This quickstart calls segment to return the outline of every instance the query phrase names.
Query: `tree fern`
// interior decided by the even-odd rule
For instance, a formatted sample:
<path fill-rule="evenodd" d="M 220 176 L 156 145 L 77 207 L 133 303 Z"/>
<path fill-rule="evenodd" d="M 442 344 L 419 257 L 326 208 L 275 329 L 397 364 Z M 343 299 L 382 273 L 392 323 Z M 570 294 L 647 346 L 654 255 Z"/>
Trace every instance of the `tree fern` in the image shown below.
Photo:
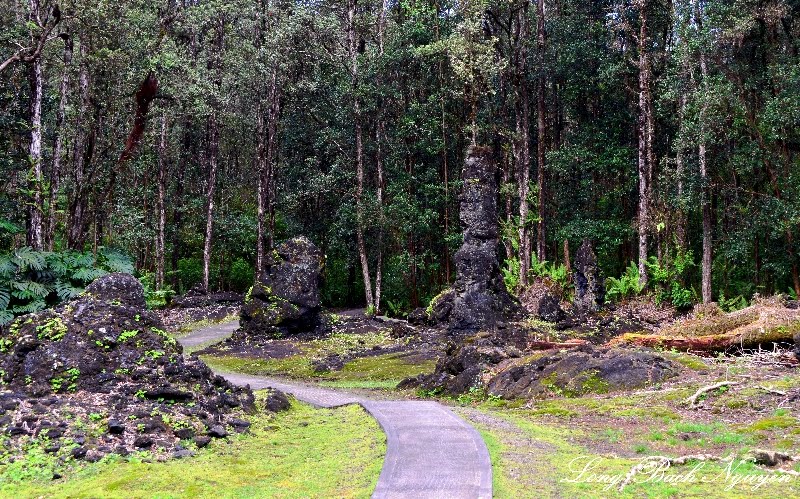
<path fill-rule="evenodd" d="M 70 299 L 81 294 L 85 288 L 73 286 L 71 283 L 63 281 L 56 281 L 54 287 L 59 299 L 63 301 Z"/>
<path fill-rule="evenodd" d="M 72 279 L 86 283 L 89 283 L 94 280 L 107 274 L 108 272 L 104 269 L 88 267 L 83 267 L 76 270 L 72 275 Z"/>
<path fill-rule="evenodd" d="M 101 258 L 100 257 L 99 265 L 110 272 L 129 273 L 133 273 L 134 269 L 134 265 L 131 259 L 127 256 L 117 251 L 105 248 L 102 248 L 99 253 Z"/>
<path fill-rule="evenodd" d="M 37 270 L 45 269 L 46 263 L 45 253 L 35 251 L 29 247 L 22 247 L 14 252 L 14 259 L 19 269 L 23 271 L 28 269 Z"/>
<path fill-rule="evenodd" d="M 11 253 L 0 256 L 0 326 L 7 324 L 14 316 L 38 311 L 79 295 L 85 285 L 109 272 L 119 272 L 132 273 L 134 268 L 131 259 L 117 251 L 101 249 L 96 259 L 92 252 L 79 252 L 70 250 L 61 252 L 37 252 L 26 246 Z"/>

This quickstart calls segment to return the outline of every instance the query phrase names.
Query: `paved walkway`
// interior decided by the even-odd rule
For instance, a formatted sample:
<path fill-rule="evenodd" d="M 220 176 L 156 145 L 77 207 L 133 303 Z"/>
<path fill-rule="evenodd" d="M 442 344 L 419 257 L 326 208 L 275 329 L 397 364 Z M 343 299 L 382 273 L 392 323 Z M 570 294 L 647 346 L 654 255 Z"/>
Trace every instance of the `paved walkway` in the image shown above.
<path fill-rule="evenodd" d="M 487 448 L 476 430 L 444 406 L 433 401 L 379 401 L 341 391 L 296 382 L 249 375 L 221 373 L 228 380 L 237 385 L 250 385 L 254 390 L 272 387 L 291 394 L 297 399 L 319 407 L 330 408 L 354 403 L 362 405 L 379 423 L 387 436 L 387 452 L 382 470 L 372 497 L 376 499 L 429 499 L 487 499 L 492 497 L 492 485 L 491 464 Z M 185 345 L 206 344 L 216 338 L 225 339 L 236 326 L 234 322 L 198 330 L 178 340 Z"/>
<path fill-rule="evenodd" d="M 177 340 L 183 345 L 184 349 L 190 352 L 206 347 L 230 337 L 238 327 L 238 321 L 233 321 L 195 330 Z"/>

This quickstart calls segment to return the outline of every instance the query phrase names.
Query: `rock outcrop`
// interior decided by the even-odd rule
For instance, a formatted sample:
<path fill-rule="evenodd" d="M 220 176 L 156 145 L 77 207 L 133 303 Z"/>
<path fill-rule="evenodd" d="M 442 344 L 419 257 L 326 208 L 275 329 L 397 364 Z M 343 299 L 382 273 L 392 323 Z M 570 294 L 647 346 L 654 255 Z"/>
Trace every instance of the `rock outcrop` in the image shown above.
<path fill-rule="evenodd" d="M 460 197 L 460 216 L 463 228 L 463 244 L 454 257 L 458 277 L 452 287 L 432 300 L 429 310 L 429 316 L 434 323 L 446 324 L 450 333 L 465 334 L 492 328 L 499 322 L 506 321 L 519 314 L 521 308 L 518 302 L 507 292 L 499 266 L 497 252 L 499 232 L 497 221 L 497 185 L 490 150 L 474 147 L 468 152 L 462 173 L 463 187 Z"/>
<path fill-rule="evenodd" d="M 183 458 L 181 441 L 197 437 L 199 446 L 207 437 L 221 434 L 210 430 L 216 426 L 238 431 L 244 428 L 240 419 L 255 408 L 252 391 L 232 385 L 212 371 L 195 356 L 183 357 L 181 346 L 163 330 L 163 325 L 156 315 L 145 309 L 142 285 L 134 278 L 124 274 L 110 274 L 93 282 L 81 296 L 56 308 L 17 318 L 0 339 L 0 377 L 2 381 L 0 427 L 11 439 L 9 448 L 22 451 L 20 437 L 46 435 L 50 453 L 95 460 L 110 452 L 124 454 L 135 450 L 150 449 Z"/>
<path fill-rule="evenodd" d="M 597 263 L 597 259 L 589 240 L 584 240 L 575 256 L 574 267 L 574 281 L 575 291 L 574 306 L 577 312 L 582 313 L 596 313 L 602 308 L 605 302 L 605 288 L 603 278 Z"/>
<path fill-rule="evenodd" d="M 551 353 L 530 362 L 503 370 L 487 383 L 487 393 L 505 398 L 532 398 L 557 395 L 568 396 L 577 396 L 589 393 L 604 393 L 619 390 L 635 389 L 653 385 L 678 374 L 680 368 L 670 361 L 656 354 L 646 351 L 613 348 L 609 349 L 601 349 L 587 344 L 571 350 Z"/>
<path fill-rule="evenodd" d="M 324 258 L 322 253 L 311 241 L 304 237 L 297 237 L 281 243 L 272 253 L 265 256 L 266 260 L 264 272 L 248 293 L 241 311 L 241 332 L 247 336 L 281 336 L 312 331 L 320 325 L 321 304 L 319 291 Z"/>

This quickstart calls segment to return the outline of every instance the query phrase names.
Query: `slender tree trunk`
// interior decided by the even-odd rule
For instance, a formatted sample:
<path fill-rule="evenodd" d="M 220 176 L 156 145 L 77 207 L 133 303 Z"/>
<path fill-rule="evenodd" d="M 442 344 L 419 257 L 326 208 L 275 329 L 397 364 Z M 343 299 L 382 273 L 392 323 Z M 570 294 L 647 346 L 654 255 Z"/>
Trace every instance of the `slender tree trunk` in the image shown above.
<path fill-rule="evenodd" d="M 64 34 L 64 54 L 63 58 L 64 66 L 59 92 L 59 104 L 56 115 L 55 136 L 53 151 L 53 160 L 50 177 L 48 221 L 46 225 L 45 244 L 48 251 L 52 251 L 54 247 L 58 192 L 60 187 L 61 165 L 63 150 L 64 123 L 70 83 L 70 69 L 73 53 L 73 44 L 72 37 Z"/>
<path fill-rule="evenodd" d="M 363 133 L 361 118 L 360 99 L 357 94 L 358 86 L 358 55 L 355 24 L 356 0 L 348 0 L 348 47 L 349 51 L 352 89 L 354 96 L 353 109 L 355 130 L 356 191 L 355 195 L 356 211 L 356 228 L 357 244 L 364 283 L 366 306 L 369 310 L 375 311 L 375 304 L 370 275 L 369 264 L 364 235 L 364 215 L 363 196 L 364 188 Z"/>
<path fill-rule="evenodd" d="M 167 152 L 167 135 L 168 127 L 166 115 L 163 115 L 161 122 L 161 133 L 158 151 L 158 176 L 157 180 L 158 198 L 157 204 L 158 216 L 158 230 L 156 246 L 156 288 L 159 290 L 163 289 L 165 280 L 165 239 L 166 217 L 165 200 L 167 160 L 166 156 Z"/>
<path fill-rule="evenodd" d="M 257 107 L 257 126 L 256 135 L 257 139 L 256 156 L 257 188 L 257 231 L 256 264 L 256 278 L 260 277 L 264 269 L 264 255 L 265 253 L 264 244 L 266 229 L 267 196 L 266 175 L 266 150 L 267 144 L 263 105 L 260 101 Z"/>
<path fill-rule="evenodd" d="M 68 248 L 83 251 L 85 240 L 86 193 L 85 176 L 87 161 L 91 159 L 93 144 L 91 133 L 87 134 L 87 129 L 93 129 L 96 124 L 89 116 L 93 116 L 90 89 L 88 61 L 89 52 L 88 39 L 84 36 L 80 37 L 80 59 L 79 80 L 80 110 L 78 114 L 75 127 L 76 131 L 73 149 L 73 194 L 70 204 L 69 223 L 67 241 Z"/>
<path fill-rule="evenodd" d="M 538 202 L 537 253 L 539 261 L 544 261 L 546 257 L 546 236 L 545 203 L 546 196 L 545 183 L 545 171 L 546 117 L 545 94 L 546 90 L 545 73 L 546 69 L 545 60 L 545 11 L 544 0 L 537 0 L 537 47 L 539 66 L 539 75 L 537 85 L 537 175 Z"/>
<path fill-rule="evenodd" d="M 709 304 L 712 300 L 712 239 L 713 232 L 708 170 L 707 166 L 706 151 L 705 124 L 707 79 L 708 75 L 707 63 L 704 49 L 702 45 L 703 36 L 702 27 L 702 18 L 698 0 L 693 0 L 693 8 L 696 26 L 699 32 L 701 43 L 699 54 L 701 73 L 701 80 L 700 85 L 702 102 L 699 116 L 698 145 L 698 157 L 701 181 L 701 200 L 703 233 L 702 240 L 702 301 Z"/>
<path fill-rule="evenodd" d="M 648 29 L 648 0 L 638 0 L 639 9 L 640 30 L 638 39 L 639 49 L 639 107 L 638 130 L 638 166 L 639 188 L 638 224 L 639 240 L 638 249 L 640 284 L 646 285 L 648 281 L 646 262 L 648 255 L 648 235 L 650 223 L 651 190 L 652 168 L 652 147 L 650 142 L 652 137 L 650 110 L 651 112 L 650 73 L 650 61 L 648 49 L 649 38 Z"/>
<path fill-rule="evenodd" d="M 679 204 L 676 210 L 675 217 L 675 235 L 677 245 L 680 251 L 685 251 L 687 244 L 686 226 L 687 222 L 686 215 L 682 207 L 684 192 L 685 158 L 683 145 L 678 142 L 676 153 L 676 173 L 677 181 L 676 196 Z M 686 98 L 682 92 L 679 101 L 679 123 L 683 122 L 685 114 Z"/>
<path fill-rule="evenodd" d="M 212 111 L 212 115 L 208 119 L 208 144 L 206 153 L 207 157 L 208 170 L 207 187 L 206 195 L 207 199 L 206 224 L 203 254 L 203 288 L 207 293 L 209 290 L 210 266 L 212 247 L 214 204 L 214 199 L 216 188 L 216 182 L 218 155 L 218 127 L 216 115 Z"/>
<path fill-rule="evenodd" d="M 270 106 L 268 115 L 267 130 L 266 169 L 266 183 L 267 205 L 269 220 L 269 248 L 274 248 L 275 232 L 275 214 L 277 191 L 277 178 L 278 128 L 281 109 L 281 94 L 277 79 L 277 69 L 275 69 L 272 76 L 270 91 Z"/>
<path fill-rule="evenodd" d="M 451 278 L 451 259 L 448 239 L 449 231 L 449 221 L 450 215 L 449 208 L 449 182 L 448 159 L 448 150 L 447 131 L 444 86 L 444 73 L 443 62 L 440 58 L 438 66 L 439 99 L 441 118 L 442 158 L 442 172 L 444 192 L 444 254 L 445 282 L 449 285 Z M 440 25 L 440 21 L 441 7 L 437 1 L 435 25 L 435 33 L 437 42 L 441 40 Z"/>
<path fill-rule="evenodd" d="M 35 250 L 43 250 L 43 235 L 42 224 L 43 220 L 42 171 L 42 124 L 41 119 L 43 91 L 42 56 L 38 55 L 31 61 L 29 71 L 29 80 L 31 92 L 30 114 L 31 130 L 29 153 L 29 160 L 31 169 L 29 179 L 29 188 L 32 194 L 28 207 L 28 213 L 27 244 Z M 39 0 L 30 0 L 30 18 L 32 22 L 40 24 L 40 9 Z"/>
<path fill-rule="evenodd" d="M 530 100 L 528 86 L 525 80 L 527 72 L 527 50 L 526 45 L 529 33 L 528 1 L 524 1 L 517 13 L 514 49 L 514 78 L 515 112 L 516 121 L 515 128 L 514 158 L 517 172 L 519 207 L 519 227 L 518 232 L 519 242 L 520 284 L 523 287 L 527 285 L 532 251 L 528 220 L 529 216 L 530 152 Z"/>

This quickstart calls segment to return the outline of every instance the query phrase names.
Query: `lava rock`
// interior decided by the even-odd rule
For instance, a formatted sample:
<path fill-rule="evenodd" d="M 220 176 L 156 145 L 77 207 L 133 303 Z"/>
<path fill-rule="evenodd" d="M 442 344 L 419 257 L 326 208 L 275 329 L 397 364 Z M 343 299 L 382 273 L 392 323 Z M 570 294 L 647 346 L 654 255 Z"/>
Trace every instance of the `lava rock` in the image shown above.
<path fill-rule="evenodd" d="M 519 315 L 521 308 L 518 301 L 508 293 L 499 267 L 497 251 L 499 234 L 497 210 L 497 184 L 495 176 L 496 169 L 492 161 L 490 149 L 473 147 L 468 151 L 462 173 L 463 187 L 460 197 L 460 217 L 463 229 L 463 244 L 455 255 L 454 260 L 458 275 L 452 287 L 432 300 L 430 308 L 430 321 L 439 324 L 445 324 L 451 334 L 463 335 L 494 327 L 497 322 L 506 321 Z"/>
<path fill-rule="evenodd" d="M 109 419 L 107 423 L 108 430 L 110 434 L 119 435 L 125 432 L 125 427 L 119 420 L 115 419 Z"/>
<path fill-rule="evenodd" d="M 211 437 L 205 436 L 198 436 L 194 438 L 194 440 L 195 445 L 199 448 L 203 448 L 207 446 L 211 441 Z"/>
<path fill-rule="evenodd" d="M 271 412 L 277 413 L 289 409 L 291 405 L 287 396 L 282 392 L 272 389 L 266 397 L 264 401 L 264 408 Z"/>
<path fill-rule="evenodd" d="M 281 243 L 266 259 L 264 272 L 248 293 L 240 315 L 241 330 L 244 335 L 287 335 L 315 330 L 321 325 L 321 306 L 319 290 L 323 265 L 323 253 L 306 237 L 297 237 Z"/>
<path fill-rule="evenodd" d="M 208 431 L 208 435 L 213 438 L 223 438 L 229 435 L 228 433 L 222 425 L 212 425 Z"/>
<path fill-rule="evenodd" d="M 528 363 L 511 367 L 494 376 L 487 384 L 489 393 L 509 399 L 514 398 L 530 398 L 542 395 L 561 395 L 574 396 L 589 393 L 604 393 L 617 390 L 640 388 L 658 383 L 679 373 L 680 369 L 676 364 L 654 353 L 648 351 L 616 348 L 605 349 L 595 348 L 587 344 L 572 350 L 552 353 Z"/>
<path fill-rule="evenodd" d="M 137 437 L 134 441 L 134 447 L 142 449 L 143 448 L 148 448 L 152 447 L 153 443 L 152 437 L 146 435 L 142 435 Z"/>
<path fill-rule="evenodd" d="M 604 280 L 600 271 L 595 253 L 589 240 L 584 240 L 575 256 L 574 267 L 574 281 L 575 291 L 574 306 L 578 312 L 586 312 L 593 313 L 599 311 L 603 306 L 605 302 L 605 293 Z"/>
<path fill-rule="evenodd" d="M 178 438 L 182 440 L 186 440 L 194 437 L 195 433 L 193 429 L 189 428 L 181 428 L 173 431 L 174 435 Z"/>
<path fill-rule="evenodd" d="M 333 354 L 322 359 L 314 360 L 311 365 L 315 373 L 322 373 L 334 371 L 341 371 L 344 367 L 344 361 L 339 355 Z"/>
<path fill-rule="evenodd" d="M 235 418 L 231 418 L 228 422 L 232 427 L 233 425 L 234 430 L 240 433 L 247 431 L 251 424 L 250 422 L 241 419 Z"/>
<path fill-rule="evenodd" d="M 411 312 L 408 316 L 407 320 L 409 324 L 417 326 L 422 326 L 428 324 L 428 315 L 425 309 L 421 307 L 418 307 Z"/>
<path fill-rule="evenodd" d="M 93 295 L 96 299 L 106 302 L 115 302 L 124 305 L 142 309 L 146 308 L 144 290 L 141 284 L 136 278 L 129 274 L 119 273 L 113 273 L 104 276 L 96 280 L 87 286 L 86 293 Z"/>

